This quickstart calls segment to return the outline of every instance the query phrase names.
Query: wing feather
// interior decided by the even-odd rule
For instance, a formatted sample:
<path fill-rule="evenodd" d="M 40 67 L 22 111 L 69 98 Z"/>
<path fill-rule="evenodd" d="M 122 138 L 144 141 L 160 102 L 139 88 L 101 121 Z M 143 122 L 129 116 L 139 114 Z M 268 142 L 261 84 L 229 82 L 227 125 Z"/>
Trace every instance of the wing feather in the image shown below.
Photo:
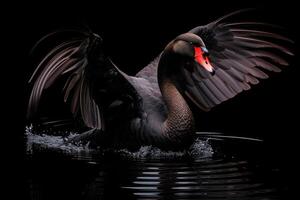
<path fill-rule="evenodd" d="M 52 49 L 41 61 L 30 79 L 30 82 L 36 79 L 30 96 L 28 108 L 28 117 L 32 117 L 35 113 L 39 104 L 43 91 L 52 86 L 55 81 L 64 74 L 69 74 L 64 86 L 64 101 L 71 97 L 71 112 L 76 116 L 80 114 L 81 117 L 87 127 L 100 129 L 103 128 L 103 124 L 101 114 L 99 108 L 96 104 L 91 95 L 89 84 L 85 77 L 84 72 L 88 63 L 85 55 L 86 38 L 83 38 L 80 43 L 78 39 L 64 42 Z"/>
<path fill-rule="evenodd" d="M 215 75 L 211 74 L 204 69 L 195 64 L 188 67 L 192 71 L 183 75 L 184 79 L 188 78 L 189 86 L 179 85 L 186 90 L 187 97 L 189 98 L 204 111 L 208 111 L 215 106 L 235 96 L 245 90 L 249 90 L 252 85 L 258 84 L 260 79 L 265 79 L 269 77 L 268 71 L 276 72 L 280 72 L 282 66 L 287 66 L 288 62 L 285 56 L 293 56 L 293 52 L 289 48 L 293 41 L 287 37 L 277 33 L 276 30 L 282 27 L 275 25 L 266 23 L 249 21 L 225 23 L 223 21 L 229 17 L 241 12 L 237 11 L 221 18 L 205 26 L 200 26 L 188 31 L 201 37 L 205 44 L 210 54 L 209 56 L 211 63 L 215 70 Z M 191 85 L 191 78 L 194 82 L 194 86 Z"/>

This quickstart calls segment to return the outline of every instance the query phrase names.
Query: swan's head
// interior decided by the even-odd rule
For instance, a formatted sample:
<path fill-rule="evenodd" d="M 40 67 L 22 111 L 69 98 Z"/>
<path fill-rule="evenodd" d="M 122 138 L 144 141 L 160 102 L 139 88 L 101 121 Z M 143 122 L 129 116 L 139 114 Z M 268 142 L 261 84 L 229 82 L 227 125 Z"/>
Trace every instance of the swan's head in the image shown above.
<path fill-rule="evenodd" d="M 199 65 L 199 67 L 202 67 L 212 74 L 214 73 L 214 69 L 211 64 L 210 61 L 209 57 L 209 53 L 202 39 L 198 36 L 192 33 L 186 33 L 180 35 L 173 40 L 167 47 L 170 50 L 177 55 L 182 57 L 189 61 Z"/>

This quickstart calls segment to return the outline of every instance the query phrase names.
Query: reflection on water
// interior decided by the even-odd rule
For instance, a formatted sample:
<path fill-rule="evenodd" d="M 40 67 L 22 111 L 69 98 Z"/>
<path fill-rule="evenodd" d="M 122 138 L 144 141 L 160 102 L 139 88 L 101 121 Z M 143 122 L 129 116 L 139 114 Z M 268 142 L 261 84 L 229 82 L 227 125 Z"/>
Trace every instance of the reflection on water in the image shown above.
<path fill-rule="evenodd" d="M 262 159 L 254 159 L 246 153 L 245 149 L 253 148 L 252 156 L 257 157 L 255 150 L 259 150 L 260 144 L 242 140 L 239 145 L 232 147 L 233 143 L 225 140 L 199 140 L 189 152 L 181 153 L 162 152 L 152 147 L 145 147 L 134 153 L 124 151 L 99 153 L 95 152 L 83 153 L 85 151 L 72 152 L 50 151 L 40 146 L 31 146 L 31 150 L 27 157 L 27 174 L 28 188 L 31 200 L 54 199 L 85 199 L 89 200 L 100 199 L 211 199 L 258 199 L 262 200 L 273 199 L 281 199 L 285 191 L 278 177 L 279 171 L 265 167 Z M 195 154 L 196 148 L 205 154 Z M 239 152 L 235 155 L 231 152 Z M 157 155 L 152 157 L 148 155 Z"/>

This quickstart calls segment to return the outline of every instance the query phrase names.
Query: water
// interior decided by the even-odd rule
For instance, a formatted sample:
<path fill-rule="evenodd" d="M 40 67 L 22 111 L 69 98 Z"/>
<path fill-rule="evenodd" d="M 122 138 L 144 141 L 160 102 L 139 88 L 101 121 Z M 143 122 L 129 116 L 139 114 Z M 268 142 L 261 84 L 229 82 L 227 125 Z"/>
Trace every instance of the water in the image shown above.
<path fill-rule="evenodd" d="M 30 199 L 36 200 L 53 199 L 85 199 L 89 200 L 100 199 L 205 199 L 255 199 L 259 200 L 276 199 L 285 199 L 289 191 L 287 186 L 282 180 L 282 175 L 277 167 L 270 164 L 263 155 L 263 143 L 255 140 L 248 140 L 237 138 L 218 137 L 220 134 L 200 135 L 190 149 L 184 152 L 165 152 L 150 146 L 142 147 L 136 152 L 130 152 L 124 149 L 116 151 L 111 150 L 105 151 L 96 151 L 80 145 L 63 145 L 64 138 L 59 136 L 37 135 L 32 134 L 29 127 L 26 132 L 27 140 L 26 178 Z M 73 133 L 67 137 L 73 137 Z"/>

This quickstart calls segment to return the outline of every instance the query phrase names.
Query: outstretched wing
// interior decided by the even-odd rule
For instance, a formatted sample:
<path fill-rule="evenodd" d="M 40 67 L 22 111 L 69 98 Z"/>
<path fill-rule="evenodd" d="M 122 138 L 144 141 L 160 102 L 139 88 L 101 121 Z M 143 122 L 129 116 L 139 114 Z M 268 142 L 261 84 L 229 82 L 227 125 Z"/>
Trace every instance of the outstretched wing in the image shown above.
<path fill-rule="evenodd" d="M 71 99 L 71 111 L 75 116 L 80 115 L 85 124 L 89 127 L 101 129 L 103 125 L 99 108 L 92 97 L 89 85 L 89 83 L 84 74 L 88 62 L 86 54 L 86 47 L 89 39 L 81 33 L 80 36 L 74 39 L 62 43 L 51 50 L 42 60 L 34 72 L 29 82 L 35 80 L 29 101 L 28 110 L 28 117 L 32 117 L 37 110 L 43 91 L 53 85 L 54 82 L 60 77 L 64 75 L 68 76 L 64 88 L 64 101 Z M 50 36 L 58 33 L 51 33 Z"/>
<path fill-rule="evenodd" d="M 112 107 L 113 102 L 122 96 L 122 91 L 128 92 L 125 94 L 133 96 L 136 95 L 134 89 L 128 80 L 126 75 L 119 70 L 112 62 L 109 58 L 104 55 L 102 51 L 102 44 L 99 36 L 91 33 L 77 33 L 76 37 L 72 37 L 68 35 L 69 40 L 61 43 L 52 49 L 42 60 L 31 77 L 30 82 L 34 81 L 34 83 L 29 101 L 28 110 L 28 117 L 32 117 L 37 110 L 43 92 L 59 79 L 65 81 L 64 89 L 64 102 L 70 102 L 73 115 L 82 119 L 84 123 L 87 127 L 99 129 L 104 129 L 104 123 L 103 114 L 105 107 Z M 48 37 L 57 35 L 57 33 L 50 33 Z M 128 104 L 132 104 L 130 101 Z"/>
<path fill-rule="evenodd" d="M 250 89 L 252 85 L 259 83 L 259 79 L 264 79 L 268 78 L 266 71 L 280 72 L 282 66 L 287 66 L 288 62 L 285 59 L 287 55 L 293 55 L 293 53 L 286 47 L 293 43 L 291 40 L 274 32 L 279 30 L 277 26 L 264 23 L 254 22 L 246 22 L 224 23 L 223 20 L 240 12 L 238 11 L 221 18 L 205 26 L 200 26 L 188 31 L 201 37 L 205 44 L 210 54 L 209 56 L 211 63 L 215 70 L 215 75 L 211 74 L 203 68 L 186 66 L 182 68 L 182 77 L 186 84 L 180 84 L 186 95 L 199 107 L 203 110 L 207 111 L 219 104 L 235 96 L 242 91 Z"/>

